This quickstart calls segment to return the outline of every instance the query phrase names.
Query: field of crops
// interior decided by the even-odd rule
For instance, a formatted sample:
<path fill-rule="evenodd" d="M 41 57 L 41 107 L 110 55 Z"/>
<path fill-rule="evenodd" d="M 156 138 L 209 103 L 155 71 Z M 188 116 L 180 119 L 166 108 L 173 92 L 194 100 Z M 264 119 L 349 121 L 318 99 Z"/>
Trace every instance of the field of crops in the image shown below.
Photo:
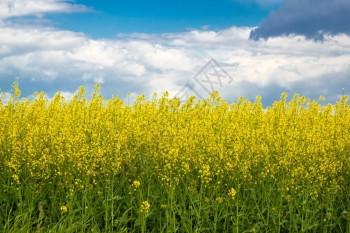
<path fill-rule="evenodd" d="M 191 98 L 184 104 L 175 98 L 169 98 L 167 94 L 149 99 L 139 95 L 132 105 L 124 104 L 120 98 L 105 99 L 100 95 L 98 86 L 93 94 L 87 96 L 81 87 L 71 101 L 66 101 L 59 93 L 49 101 L 43 93 L 36 93 L 34 100 L 21 99 L 19 87 L 14 83 L 13 94 L 8 100 L 0 100 L 0 232 L 221 232 L 350 232 L 350 105 L 345 95 L 337 103 L 325 105 L 323 99 L 313 101 L 295 94 L 289 101 L 285 93 L 271 106 L 264 108 L 259 97 L 253 102 L 240 97 L 235 103 L 228 103 L 215 92 L 206 100 Z"/>

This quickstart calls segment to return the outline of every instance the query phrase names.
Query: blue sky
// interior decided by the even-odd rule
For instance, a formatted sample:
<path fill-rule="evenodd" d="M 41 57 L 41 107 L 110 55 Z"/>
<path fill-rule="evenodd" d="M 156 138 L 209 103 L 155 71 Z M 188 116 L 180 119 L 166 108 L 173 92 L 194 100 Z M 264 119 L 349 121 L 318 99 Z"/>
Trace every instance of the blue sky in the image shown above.
<path fill-rule="evenodd" d="M 281 5 L 280 1 L 262 4 L 254 2 L 249 2 L 229 0 L 194 0 L 190 1 L 186 0 L 173 0 L 167 1 L 155 0 L 141 1 L 137 0 L 119 1 L 98 1 L 90 0 L 88 1 L 77 1 L 76 4 L 82 4 L 88 7 L 88 11 L 77 14 L 56 14 L 48 17 L 56 27 L 76 31 L 81 31 L 95 38 L 109 38 L 121 33 L 158 33 L 181 32 L 197 29 L 205 28 L 215 30 L 225 29 L 233 25 L 238 26 L 255 26 L 259 24 L 262 19 L 266 18 L 271 10 L 275 10 Z"/>
<path fill-rule="evenodd" d="M 263 96 L 263 102 L 267 105 L 278 99 L 281 92 L 296 93 L 315 99 L 321 95 L 325 96 L 327 101 L 334 102 L 344 93 L 350 94 L 350 0 L 232 0 L 186 1 L 180 0 L 162 1 L 158 0 L 148 1 L 130 0 L 126 1 L 10 0 L 0 0 L 0 89 L 10 94 L 12 82 L 18 81 L 24 97 L 32 98 L 34 91 L 45 91 L 50 98 L 59 90 L 68 100 L 82 84 L 90 91 L 96 83 L 101 84 L 102 94 L 108 97 L 115 95 L 125 98 L 128 92 L 132 92 L 134 96 L 141 94 L 151 96 L 153 92 L 162 93 L 169 90 L 171 96 L 185 97 L 189 94 L 204 98 L 213 90 L 218 90 L 225 99 L 231 102 L 242 96 L 253 99 L 258 95 Z"/>

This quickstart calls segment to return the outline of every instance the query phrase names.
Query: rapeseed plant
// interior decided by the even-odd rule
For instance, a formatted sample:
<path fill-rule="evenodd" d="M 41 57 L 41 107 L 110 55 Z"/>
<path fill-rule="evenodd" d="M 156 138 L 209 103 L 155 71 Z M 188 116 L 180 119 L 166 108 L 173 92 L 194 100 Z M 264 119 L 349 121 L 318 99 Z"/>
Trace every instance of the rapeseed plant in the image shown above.
<path fill-rule="evenodd" d="M 148 201 L 144 201 L 141 203 L 140 212 L 143 213 L 148 214 L 150 210 L 151 205 L 150 204 Z"/>
<path fill-rule="evenodd" d="M 67 213 L 68 212 L 68 208 L 67 205 L 64 205 L 60 207 L 60 211 L 63 213 Z"/>
<path fill-rule="evenodd" d="M 350 188 L 350 107 L 347 96 L 341 97 L 337 103 L 325 105 L 296 94 L 288 101 L 286 92 L 271 106 L 263 108 L 260 96 L 254 102 L 241 98 L 231 104 L 223 100 L 216 91 L 207 100 L 197 100 L 193 96 L 184 103 L 166 93 L 158 98 L 155 94 L 150 101 L 143 96 L 137 97 L 134 103 L 127 105 L 117 97 L 107 100 L 100 94 L 98 85 L 90 98 L 86 97 L 86 91 L 82 86 L 70 101 L 66 101 L 59 92 L 49 101 L 43 93 L 34 93 L 34 100 L 20 99 L 21 91 L 15 82 L 12 96 L 5 103 L 0 97 L 0 232 L 32 232 L 35 225 L 52 232 L 64 232 L 62 227 L 69 228 L 73 223 L 77 224 L 71 232 L 95 229 L 99 232 L 160 231 L 179 232 L 197 231 L 238 232 L 250 231 L 293 232 L 305 231 L 324 232 L 348 232 L 350 228 Z M 45 221 L 38 217 L 37 207 L 40 202 L 41 212 L 45 212 Z"/>
<path fill-rule="evenodd" d="M 233 188 L 231 188 L 228 193 L 229 197 L 233 200 L 235 199 L 236 194 L 236 190 Z"/>

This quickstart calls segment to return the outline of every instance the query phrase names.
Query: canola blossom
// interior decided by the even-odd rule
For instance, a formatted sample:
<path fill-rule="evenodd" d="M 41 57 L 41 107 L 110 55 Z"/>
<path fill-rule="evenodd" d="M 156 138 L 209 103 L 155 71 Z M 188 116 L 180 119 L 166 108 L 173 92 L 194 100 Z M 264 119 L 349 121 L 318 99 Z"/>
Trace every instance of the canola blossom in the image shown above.
<path fill-rule="evenodd" d="M 256 231 L 281 232 L 350 232 L 350 105 L 346 96 L 341 97 L 336 104 L 324 104 L 323 100 L 315 101 L 295 94 L 289 101 L 285 92 L 272 106 L 264 108 L 260 96 L 253 102 L 240 97 L 235 103 L 228 103 L 215 91 L 207 100 L 199 100 L 192 96 L 183 104 L 176 98 L 170 98 L 167 92 L 161 97 L 154 96 L 148 101 L 143 94 L 138 97 L 132 105 L 127 105 L 119 98 L 106 99 L 100 94 L 98 85 L 91 97 L 87 97 L 84 87 L 79 88 L 76 95 L 68 102 L 59 92 L 50 100 L 42 93 L 35 93 L 33 100 L 20 98 L 20 91 L 16 83 L 12 94 L 6 102 L 3 96 L 0 100 L 0 232 L 22 231 L 63 232 L 69 228 L 73 232 L 123 232 L 162 232 L 251 232 Z"/>
<path fill-rule="evenodd" d="M 60 209 L 62 213 L 64 213 L 68 212 L 68 207 L 66 206 L 61 206 Z"/>

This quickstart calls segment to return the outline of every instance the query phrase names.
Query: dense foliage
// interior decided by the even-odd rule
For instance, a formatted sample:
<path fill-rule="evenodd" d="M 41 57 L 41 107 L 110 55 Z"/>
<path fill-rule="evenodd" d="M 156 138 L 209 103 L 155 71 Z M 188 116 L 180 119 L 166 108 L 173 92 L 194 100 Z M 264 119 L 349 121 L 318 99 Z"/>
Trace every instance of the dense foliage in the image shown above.
<path fill-rule="evenodd" d="M 59 93 L 49 101 L 43 93 L 35 93 L 35 100 L 19 99 L 20 91 L 15 83 L 12 96 L 0 103 L 0 232 L 7 232 L 262 232 L 350 232 L 350 107 L 347 96 L 343 96 L 336 104 L 323 105 L 321 100 L 315 101 L 296 95 L 288 102 L 285 92 L 272 106 L 264 108 L 259 97 L 253 102 L 240 97 L 235 103 L 229 104 L 215 92 L 206 100 L 191 98 L 184 103 L 175 98 L 169 98 L 167 94 L 149 100 L 140 95 L 132 105 L 126 105 L 117 97 L 107 100 L 100 95 L 98 85 L 91 98 L 87 98 L 83 87 L 70 101 L 66 101 Z"/>

